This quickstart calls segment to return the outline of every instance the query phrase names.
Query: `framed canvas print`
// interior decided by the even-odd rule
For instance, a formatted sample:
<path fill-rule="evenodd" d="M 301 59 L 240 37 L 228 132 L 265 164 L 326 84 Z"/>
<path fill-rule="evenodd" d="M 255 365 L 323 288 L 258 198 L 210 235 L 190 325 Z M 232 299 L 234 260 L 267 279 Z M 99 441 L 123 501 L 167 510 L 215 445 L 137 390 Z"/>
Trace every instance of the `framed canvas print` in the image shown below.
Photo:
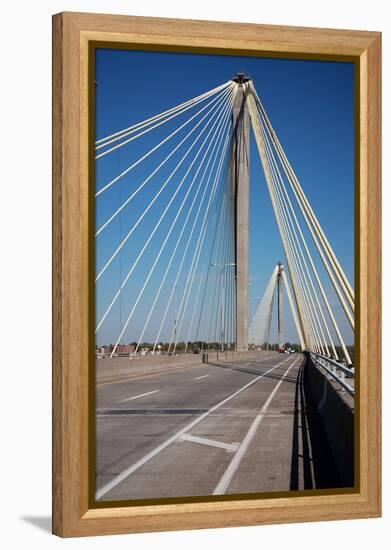
<path fill-rule="evenodd" d="M 70 13 L 53 17 L 53 277 L 54 281 L 53 398 L 53 531 L 60 537 L 368 517 L 380 515 L 380 57 L 380 33 Z"/>

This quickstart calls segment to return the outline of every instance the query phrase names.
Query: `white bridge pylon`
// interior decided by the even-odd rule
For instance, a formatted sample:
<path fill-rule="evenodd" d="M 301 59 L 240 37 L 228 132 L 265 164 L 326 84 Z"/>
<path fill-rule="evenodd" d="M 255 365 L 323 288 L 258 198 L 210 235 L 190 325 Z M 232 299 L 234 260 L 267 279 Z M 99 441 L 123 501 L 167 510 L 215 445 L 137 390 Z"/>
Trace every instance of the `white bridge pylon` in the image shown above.
<path fill-rule="evenodd" d="M 302 348 L 338 360 L 338 346 L 348 365 L 352 363 L 340 326 L 343 316 L 349 329 L 354 332 L 354 291 L 321 226 L 271 124 L 270 120 L 250 78 L 239 76 L 167 110 L 98 139 L 95 143 L 95 161 L 104 163 L 111 157 L 119 160 L 96 172 L 106 179 L 96 182 L 95 201 L 100 214 L 95 234 L 98 246 L 101 238 L 105 245 L 97 248 L 96 277 L 97 291 L 103 298 L 97 305 L 96 335 L 116 316 L 121 322 L 109 355 L 114 356 L 122 342 L 136 341 L 135 352 L 145 342 L 153 343 L 153 353 L 163 341 L 169 344 L 168 353 L 175 353 L 179 345 L 187 351 L 189 343 L 197 342 L 203 347 L 219 344 L 219 349 L 231 349 L 238 344 L 238 325 L 247 335 L 247 318 L 243 325 L 243 316 L 247 309 L 247 286 L 239 258 L 247 265 L 245 201 L 241 201 L 241 217 L 238 222 L 236 208 L 241 190 L 232 186 L 232 166 L 246 178 L 249 173 L 249 142 L 243 138 L 249 121 L 257 147 L 284 253 L 286 270 L 276 267 L 248 332 L 249 345 L 262 345 L 267 336 L 276 284 L 285 288 Z M 242 154 L 236 165 L 230 162 L 239 142 Z M 112 274 L 120 261 L 120 277 Z M 139 286 L 133 293 L 128 291 L 136 281 Z M 107 168 L 116 166 L 118 170 L 111 174 Z M 121 228 L 115 239 L 115 231 L 119 221 Z M 238 257 L 238 234 L 240 239 L 240 253 Z M 280 318 L 280 341 L 283 332 Z M 239 268 L 241 277 L 237 285 Z"/>
<path fill-rule="evenodd" d="M 279 348 L 283 348 L 285 344 L 283 327 L 282 308 L 282 293 L 283 283 L 297 331 L 302 351 L 306 349 L 305 343 L 300 324 L 296 308 L 285 273 L 283 265 L 279 263 L 276 266 L 269 281 L 264 294 L 256 309 L 255 313 L 250 325 L 248 338 L 250 348 L 259 347 L 270 343 L 270 331 L 273 313 L 274 301 L 276 292 L 278 301 L 277 310 L 278 336 L 278 342 Z"/>

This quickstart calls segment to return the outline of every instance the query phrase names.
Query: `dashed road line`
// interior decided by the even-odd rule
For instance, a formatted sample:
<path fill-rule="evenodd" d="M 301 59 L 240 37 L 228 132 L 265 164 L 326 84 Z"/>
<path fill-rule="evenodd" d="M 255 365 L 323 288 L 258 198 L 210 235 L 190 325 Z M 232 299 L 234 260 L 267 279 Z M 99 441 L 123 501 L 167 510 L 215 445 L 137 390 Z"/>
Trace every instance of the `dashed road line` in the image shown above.
<path fill-rule="evenodd" d="M 131 397 L 123 400 L 120 402 L 125 402 L 130 401 L 144 397 L 150 395 L 154 394 L 160 391 L 161 390 L 156 390 L 152 391 L 141 394 L 134 396 Z"/>
<path fill-rule="evenodd" d="M 210 376 L 208 373 L 207 375 L 203 375 L 195 378 L 195 380 L 200 380 Z"/>

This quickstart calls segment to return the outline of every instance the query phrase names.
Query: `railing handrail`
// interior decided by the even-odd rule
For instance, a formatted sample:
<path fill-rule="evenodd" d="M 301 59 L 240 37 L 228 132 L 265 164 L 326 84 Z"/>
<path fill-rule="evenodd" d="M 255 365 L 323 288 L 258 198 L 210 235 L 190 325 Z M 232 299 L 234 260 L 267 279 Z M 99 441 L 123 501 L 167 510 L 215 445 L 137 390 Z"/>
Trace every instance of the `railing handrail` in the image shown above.
<path fill-rule="evenodd" d="M 325 360 L 329 363 L 330 363 L 335 367 L 344 372 L 351 377 L 353 376 L 354 378 L 354 367 L 347 367 L 346 365 L 342 364 L 335 360 L 327 356 L 322 355 L 315 352 L 310 352 L 315 356 Z"/>
<path fill-rule="evenodd" d="M 312 358 L 320 367 L 324 368 L 329 375 L 346 390 L 346 392 L 350 395 L 354 397 L 355 393 L 354 387 L 349 384 L 346 380 L 346 374 L 350 377 L 354 378 L 354 369 L 351 369 L 326 356 L 321 355 L 315 352 L 309 352 Z M 342 375 L 338 376 L 337 369 L 338 369 Z"/>

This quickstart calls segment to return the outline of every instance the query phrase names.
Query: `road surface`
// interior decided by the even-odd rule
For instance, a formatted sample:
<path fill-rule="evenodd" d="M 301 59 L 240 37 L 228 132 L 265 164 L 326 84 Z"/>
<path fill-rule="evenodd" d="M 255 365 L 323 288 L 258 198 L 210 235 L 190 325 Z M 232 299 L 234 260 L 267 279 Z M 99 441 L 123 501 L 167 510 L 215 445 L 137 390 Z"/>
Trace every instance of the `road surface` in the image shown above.
<path fill-rule="evenodd" d="M 151 374 L 120 382 L 98 384 L 96 392 L 96 497 L 99 501 L 145 499 L 173 497 L 257 493 L 331 487 L 338 487 L 339 482 L 316 406 L 310 401 L 303 378 L 303 356 L 299 354 L 284 355 L 273 352 L 258 352 L 252 356 L 229 362 L 199 364 L 161 373 Z"/>

